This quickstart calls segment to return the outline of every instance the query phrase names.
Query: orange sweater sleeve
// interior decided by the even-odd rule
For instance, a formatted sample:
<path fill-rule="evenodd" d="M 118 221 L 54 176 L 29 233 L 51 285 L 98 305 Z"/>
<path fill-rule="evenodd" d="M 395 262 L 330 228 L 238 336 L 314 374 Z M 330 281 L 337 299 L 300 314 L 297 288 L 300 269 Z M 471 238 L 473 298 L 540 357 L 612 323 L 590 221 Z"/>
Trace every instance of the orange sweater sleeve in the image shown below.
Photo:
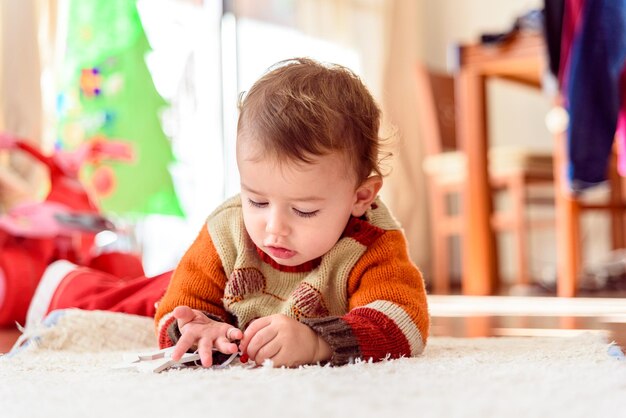
<path fill-rule="evenodd" d="M 399 229 L 386 232 L 375 240 L 350 272 L 348 283 L 349 312 L 341 317 L 322 318 L 306 322 L 310 326 L 327 341 L 333 350 L 332 364 L 343 364 L 355 358 L 371 359 L 377 361 L 387 357 L 415 356 L 423 351 L 428 337 L 430 321 L 423 278 L 419 270 L 409 258 L 403 233 Z"/>
<path fill-rule="evenodd" d="M 400 350 L 386 351 L 396 357 L 402 355 L 410 356 L 421 353 L 427 341 L 430 323 L 424 282 L 420 271 L 409 258 L 404 236 L 400 230 L 386 232 L 364 255 L 352 271 L 348 284 L 349 302 L 349 312 L 346 318 L 351 325 L 360 343 L 362 353 L 366 357 L 375 357 L 378 350 L 377 345 L 384 346 L 388 344 L 394 347 L 405 346 Z"/>
<path fill-rule="evenodd" d="M 219 256 L 205 225 L 204 225 L 197 238 L 187 251 L 176 268 L 166 291 L 158 306 L 155 317 L 156 330 L 160 348 L 172 346 L 178 339 L 174 332 L 177 328 L 172 312 L 177 306 L 184 305 L 202 311 L 214 320 L 228 321 L 229 317 L 222 302 L 226 280 L 226 276 Z"/>

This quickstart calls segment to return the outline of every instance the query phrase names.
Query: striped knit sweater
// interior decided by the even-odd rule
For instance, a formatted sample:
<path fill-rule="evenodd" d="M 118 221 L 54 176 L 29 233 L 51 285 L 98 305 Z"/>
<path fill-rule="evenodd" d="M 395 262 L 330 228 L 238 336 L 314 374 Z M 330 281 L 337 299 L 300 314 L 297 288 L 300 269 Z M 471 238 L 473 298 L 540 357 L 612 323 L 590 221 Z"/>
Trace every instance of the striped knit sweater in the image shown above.
<path fill-rule="evenodd" d="M 204 312 L 211 318 L 227 322 L 244 330 L 253 319 L 278 313 L 294 318 L 309 326 L 329 344 L 333 352 L 331 363 L 338 366 L 357 358 L 378 360 L 388 357 L 415 356 L 424 350 L 429 330 L 429 319 L 425 289 L 421 273 L 408 257 L 405 238 L 399 226 L 378 198 L 362 218 L 351 218 L 342 236 L 332 249 L 320 258 L 295 267 L 281 266 L 255 246 L 244 229 L 240 196 L 227 201 L 210 215 L 204 228 L 177 266 L 167 290 L 158 307 L 155 320 L 160 347 L 175 345 L 180 334 L 171 311 L 177 306 L 186 305 Z"/>

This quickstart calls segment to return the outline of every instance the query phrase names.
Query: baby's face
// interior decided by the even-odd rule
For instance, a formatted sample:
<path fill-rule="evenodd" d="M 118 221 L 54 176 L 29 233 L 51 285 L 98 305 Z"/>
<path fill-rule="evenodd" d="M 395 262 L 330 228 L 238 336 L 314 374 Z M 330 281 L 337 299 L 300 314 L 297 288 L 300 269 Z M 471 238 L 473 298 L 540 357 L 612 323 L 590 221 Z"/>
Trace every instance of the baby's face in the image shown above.
<path fill-rule="evenodd" d="M 260 155 L 248 147 L 241 147 L 249 149 L 239 149 L 237 158 L 241 181 L 241 194 L 245 227 L 253 242 L 276 262 L 286 266 L 296 266 L 321 256 L 330 250 L 339 239 L 353 211 L 357 198 L 355 176 L 349 176 L 349 167 L 344 156 L 335 154 L 317 158 L 313 164 L 278 163 L 270 158 L 254 159 Z"/>

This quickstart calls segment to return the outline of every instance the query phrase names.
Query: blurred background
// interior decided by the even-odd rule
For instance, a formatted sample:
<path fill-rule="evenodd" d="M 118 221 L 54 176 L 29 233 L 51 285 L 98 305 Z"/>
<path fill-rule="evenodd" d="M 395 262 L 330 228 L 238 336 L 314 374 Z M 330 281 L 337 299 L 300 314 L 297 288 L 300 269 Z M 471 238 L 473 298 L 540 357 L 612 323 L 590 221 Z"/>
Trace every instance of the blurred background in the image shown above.
<path fill-rule="evenodd" d="M 238 97 L 273 64 L 289 57 L 306 56 L 347 66 L 363 78 L 384 112 L 381 134 L 392 157 L 382 163 L 387 176 L 381 194 L 405 229 L 412 260 L 422 269 L 428 288 L 433 335 L 570 335 L 571 330 L 610 329 L 624 348 L 624 295 L 626 291 L 625 184 L 615 173 L 580 196 L 566 190 L 566 131 L 569 115 L 562 107 L 561 88 L 569 57 L 553 45 L 568 47 L 564 11 L 576 17 L 582 2 L 573 0 L 0 0 L 0 252 L 1 272 L 31 262 L 49 263 L 27 249 L 43 235 L 56 246 L 50 260 L 65 258 L 79 263 L 95 254 L 119 251 L 139 254 L 148 277 L 173 269 L 213 209 L 240 189 L 234 154 Z M 526 156 L 537 156 L 549 194 L 537 199 L 544 207 L 526 212 L 526 204 L 533 166 L 524 166 Z M 593 90 L 606 78 L 592 74 L 591 79 L 571 85 Z M 597 102 L 583 100 L 581 110 L 605 114 Z M 557 40 L 551 43 L 546 28 L 551 9 Z M 583 155 L 596 146 L 596 132 L 589 131 L 591 139 L 582 144 Z M 595 42 L 619 43 L 620 36 L 593 37 Z M 442 149 L 442 144 L 456 135 L 458 148 Z M 611 143 L 615 120 L 603 126 Z M 621 27 L 611 26 L 610 33 L 626 28 L 626 12 Z M 624 12 L 623 2 L 604 2 Z M 499 189 L 516 191 L 513 197 L 500 194 Z M 56 203 L 68 205 L 58 217 Z M 613 154 L 609 172 L 616 173 Z M 516 147 L 515 153 L 494 151 Z M 595 98 L 608 97 L 606 88 Z M 554 295 L 571 297 L 556 301 Z M 535 220 L 543 226 L 530 228 Z"/>
<path fill-rule="evenodd" d="M 382 194 L 406 230 L 412 257 L 429 278 L 432 267 L 428 200 L 422 163 L 424 153 L 415 82 L 415 65 L 419 62 L 444 72 L 455 67 L 455 45 L 476 42 L 482 34 L 510 31 L 517 17 L 544 6 L 542 1 L 520 0 L 415 0 L 136 0 L 1 0 L 0 9 L 0 130 L 25 138 L 46 152 L 76 149 L 82 142 L 100 138 L 129 141 L 135 157 L 131 162 L 94 161 L 82 168 L 80 178 L 102 209 L 126 235 L 122 237 L 99 236 L 99 245 L 140 250 L 148 276 L 173 268 L 197 232 L 206 216 L 225 198 L 239 191 L 234 154 L 237 98 L 272 64 L 288 57 L 305 56 L 346 65 L 360 75 L 383 109 L 386 118 L 382 135 L 394 157 L 384 162 L 388 174 Z M 520 144 L 535 149 L 551 151 L 554 143 L 543 121 L 552 104 L 553 93 L 497 79 L 487 81 L 490 144 Z M 0 167 L 18 174 L 29 197 L 42 198 L 47 194 L 47 171 L 41 165 L 18 153 L 0 150 Z M 555 279 L 554 234 L 549 230 L 531 236 L 530 264 L 534 276 L 549 281 Z M 512 280 L 517 273 L 509 251 L 500 251 L 503 280 Z M 451 276 L 454 283 L 459 284 L 461 263 L 458 241 L 452 247 Z M 606 227 L 600 214 L 592 228 L 597 235 Z M 599 254 L 607 251 L 602 242 L 590 247 Z M 512 245 L 505 235 L 497 244 L 505 249 Z M 4 210 L 10 205 L 10 194 L 4 193 Z"/>

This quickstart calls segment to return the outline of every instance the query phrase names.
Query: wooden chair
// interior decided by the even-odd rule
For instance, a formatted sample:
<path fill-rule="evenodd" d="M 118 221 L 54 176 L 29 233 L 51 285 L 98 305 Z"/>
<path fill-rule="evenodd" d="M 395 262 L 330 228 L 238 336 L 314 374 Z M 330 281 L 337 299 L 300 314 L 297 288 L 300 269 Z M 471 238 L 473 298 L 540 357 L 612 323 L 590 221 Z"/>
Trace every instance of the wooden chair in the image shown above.
<path fill-rule="evenodd" d="M 432 258 L 432 292 L 442 294 L 450 293 L 450 237 L 463 235 L 462 197 L 465 186 L 466 159 L 464 154 L 457 146 L 455 130 L 454 78 L 449 75 L 429 70 L 419 63 L 416 70 L 418 105 L 417 113 L 425 148 L 423 166 L 427 180 L 431 220 Z M 531 221 L 527 215 L 527 205 L 532 204 L 554 204 L 553 196 L 531 198 L 528 186 L 540 184 L 549 186 L 553 184 L 553 163 L 551 152 L 532 151 L 520 147 L 500 146 L 489 150 L 489 171 L 493 193 L 504 192 L 510 197 L 510 211 L 495 211 L 491 221 L 494 232 L 510 231 L 514 235 L 517 272 L 517 283 L 525 285 L 530 283 L 528 248 L 528 230 L 530 226 L 539 226 L 539 222 Z M 451 214 L 447 202 L 452 194 L 461 198 L 460 211 Z"/>
<path fill-rule="evenodd" d="M 608 193 L 603 200 L 590 201 L 584 197 L 574 196 L 562 189 L 557 190 L 556 208 L 557 218 L 556 226 L 557 272 L 557 296 L 566 297 L 575 297 L 578 290 L 578 283 L 581 277 L 585 275 L 582 266 L 584 245 L 581 235 L 581 221 L 584 214 L 589 211 L 606 212 L 609 220 L 611 249 L 616 250 L 626 248 L 626 183 L 617 171 L 618 147 L 616 142 L 609 158 L 607 170 L 607 179 Z M 564 175 L 567 162 L 566 153 L 567 142 L 566 133 L 566 125 L 558 127 L 549 127 L 555 139 L 555 174 L 562 177 L 557 179 L 557 184 L 565 183 Z M 557 108 L 563 103 L 560 97 L 557 101 Z"/>

